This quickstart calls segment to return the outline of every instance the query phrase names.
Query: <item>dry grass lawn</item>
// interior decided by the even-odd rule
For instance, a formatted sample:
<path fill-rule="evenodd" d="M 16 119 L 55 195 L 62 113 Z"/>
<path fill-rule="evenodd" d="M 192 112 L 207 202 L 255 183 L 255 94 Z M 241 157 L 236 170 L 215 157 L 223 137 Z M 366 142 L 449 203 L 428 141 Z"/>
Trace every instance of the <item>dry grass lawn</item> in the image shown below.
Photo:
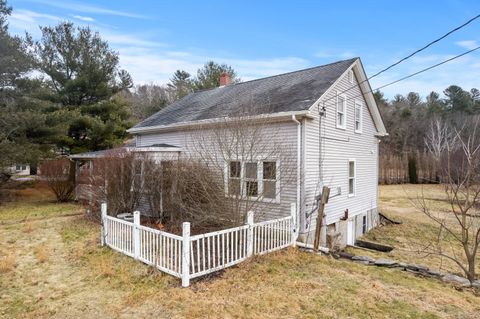
<path fill-rule="evenodd" d="M 420 209 L 416 208 L 419 198 L 424 198 L 429 209 L 433 211 L 451 211 L 444 192 L 444 188 L 440 185 L 416 185 L 407 184 L 403 185 L 388 185 L 380 187 L 380 209 L 384 214 L 397 221 L 401 221 L 402 225 L 389 225 L 373 230 L 364 237 L 369 240 L 394 246 L 394 250 L 390 254 L 368 252 L 355 249 L 350 249 L 356 254 L 364 254 L 376 257 L 390 258 L 425 265 L 435 270 L 453 272 L 462 275 L 461 270 L 455 263 L 448 259 L 424 253 L 428 245 L 435 242 L 438 235 L 438 225 L 431 221 Z M 462 250 L 458 243 L 452 240 L 448 240 L 443 243 L 443 250 L 451 255 L 462 256 Z M 480 273 L 480 262 L 476 270 Z"/>
<path fill-rule="evenodd" d="M 189 289 L 180 288 L 180 281 L 106 248 L 99 247 L 99 227 L 77 216 L 59 218 L 41 214 L 35 219 L 28 219 L 32 223 L 31 232 L 25 232 L 25 222 L 0 225 L 0 261 L 14 253 L 13 260 L 0 274 L 0 318 L 236 318 L 477 318 L 480 311 L 480 297 L 469 290 L 459 290 L 431 279 L 419 278 L 399 270 L 375 268 L 291 249 L 257 258 L 230 269 L 213 277 L 194 282 Z M 57 205 L 47 201 L 43 203 L 38 199 L 38 209 L 51 211 Z M 8 212 L 7 208 L 1 206 L 0 210 L 18 220 L 18 213 Z M 389 205 L 403 207 L 406 203 L 395 203 L 392 198 Z M 20 209 L 11 203 L 10 210 Z M 382 230 L 378 230 L 377 236 L 381 236 Z"/>

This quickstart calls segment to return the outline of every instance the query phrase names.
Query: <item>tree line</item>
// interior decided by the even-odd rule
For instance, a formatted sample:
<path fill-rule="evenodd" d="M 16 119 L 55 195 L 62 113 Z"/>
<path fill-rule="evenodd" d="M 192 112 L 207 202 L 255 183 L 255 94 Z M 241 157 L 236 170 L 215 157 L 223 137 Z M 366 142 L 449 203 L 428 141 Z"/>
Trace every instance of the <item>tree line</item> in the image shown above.
<path fill-rule="evenodd" d="M 391 100 L 386 99 L 382 92 L 375 92 L 374 96 L 376 100 L 389 135 L 383 138 L 380 144 L 380 182 L 385 184 L 396 183 L 438 182 L 438 169 L 431 157 L 426 141 L 433 125 L 439 121 L 447 123 L 460 130 L 467 118 L 480 114 L 480 91 L 475 88 L 466 90 L 456 85 L 451 85 L 444 90 L 442 95 L 434 91 L 428 94 L 424 100 L 417 92 L 411 92 L 405 95 L 396 94 Z"/>
<path fill-rule="evenodd" d="M 176 71 L 167 85 L 134 85 L 130 74 L 120 67 L 119 56 L 99 34 L 88 27 L 77 26 L 70 22 L 62 22 L 55 26 L 40 26 L 41 37 L 35 40 L 28 33 L 23 37 L 10 34 L 8 27 L 8 18 L 12 10 L 5 0 L 0 1 L 0 173 L 5 173 L 7 167 L 16 163 L 30 164 L 34 171 L 40 160 L 65 155 L 111 148 L 121 144 L 129 137 L 126 129 L 169 104 L 193 91 L 207 89 L 218 86 L 221 73 L 228 72 L 235 83 L 240 80 L 230 66 L 209 61 L 194 76 L 183 70 Z"/>

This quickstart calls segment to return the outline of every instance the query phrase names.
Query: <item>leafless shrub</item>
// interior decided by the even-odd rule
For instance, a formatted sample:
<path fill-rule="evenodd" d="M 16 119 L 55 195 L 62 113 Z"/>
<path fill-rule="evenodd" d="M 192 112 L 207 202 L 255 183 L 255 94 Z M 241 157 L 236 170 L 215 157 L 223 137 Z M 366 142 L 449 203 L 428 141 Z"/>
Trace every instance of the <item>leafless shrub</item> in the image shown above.
<path fill-rule="evenodd" d="M 113 150 L 102 158 L 95 159 L 92 172 L 89 183 L 91 188 L 93 210 L 98 211 L 99 202 L 105 201 L 108 206 L 108 213 L 114 215 L 121 213 L 132 213 L 138 206 L 143 190 L 141 178 L 141 162 L 136 158 L 134 153 L 124 150 Z"/>
<path fill-rule="evenodd" d="M 238 223 L 225 198 L 222 178 L 203 163 L 193 160 L 181 160 L 156 162 L 152 160 L 145 160 L 144 195 L 148 202 L 152 216 L 169 228 L 180 229 L 182 221 L 190 221 L 194 230 L 211 230 L 223 226 L 231 226 Z"/>
<path fill-rule="evenodd" d="M 66 158 L 47 160 L 42 163 L 40 169 L 42 178 L 55 195 L 58 202 L 66 202 L 72 200 L 75 188 L 75 166 L 73 162 Z"/>

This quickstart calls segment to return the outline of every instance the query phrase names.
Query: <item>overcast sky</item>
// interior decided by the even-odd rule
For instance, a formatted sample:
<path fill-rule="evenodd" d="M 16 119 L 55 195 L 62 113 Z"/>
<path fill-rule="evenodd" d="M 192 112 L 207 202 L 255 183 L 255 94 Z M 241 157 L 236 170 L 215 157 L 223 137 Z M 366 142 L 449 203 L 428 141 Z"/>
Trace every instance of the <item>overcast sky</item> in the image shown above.
<path fill-rule="evenodd" d="M 207 1 L 135 1 L 9 0 L 14 10 L 9 22 L 11 31 L 22 35 L 26 30 L 35 37 L 40 36 L 39 25 L 54 25 L 66 19 L 80 25 L 88 25 L 99 32 L 120 55 L 120 65 L 132 74 L 135 83 L 166 83 L 175 70 L 183 69 L 193 74 L 207 59 L 231 65 L 243 80 L 248 80 L 324 64 L 357 56 L 361 58 L 367 73 L 371 75 L 480 13 L 480 1 L 359 1 Z M 451 63 L 383 90 L 387 97 L 414 91 L 424 96 L 433 90 L 441 92 L 450 84 L 460 85 L 465 89 L 480 88 L 480 52 L 478 51 Z M 371 81 L 372 87 L 377 87 L 480 45 L 480 18 L 471 24 L 420 54 Z"/>

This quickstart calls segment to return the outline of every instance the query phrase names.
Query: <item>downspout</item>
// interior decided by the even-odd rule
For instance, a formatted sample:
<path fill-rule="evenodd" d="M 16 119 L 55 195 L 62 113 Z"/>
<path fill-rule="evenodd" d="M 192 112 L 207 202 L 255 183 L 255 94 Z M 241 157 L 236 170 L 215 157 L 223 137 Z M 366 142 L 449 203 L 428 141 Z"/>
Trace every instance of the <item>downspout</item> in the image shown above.
<path fill-rule="evenodd" d="M 299 218 L 301 213 L 300 208 L 301 202 L 300 198 L 301 194 L 301 122 L 297 120 L 295 115 L 292 115 L 292 119 L 297 125 L 297 186 L 297 198 L 296 205 L 297 218 L 296 222 L 295 220 L 297 235 L 299 231 Z"/>

